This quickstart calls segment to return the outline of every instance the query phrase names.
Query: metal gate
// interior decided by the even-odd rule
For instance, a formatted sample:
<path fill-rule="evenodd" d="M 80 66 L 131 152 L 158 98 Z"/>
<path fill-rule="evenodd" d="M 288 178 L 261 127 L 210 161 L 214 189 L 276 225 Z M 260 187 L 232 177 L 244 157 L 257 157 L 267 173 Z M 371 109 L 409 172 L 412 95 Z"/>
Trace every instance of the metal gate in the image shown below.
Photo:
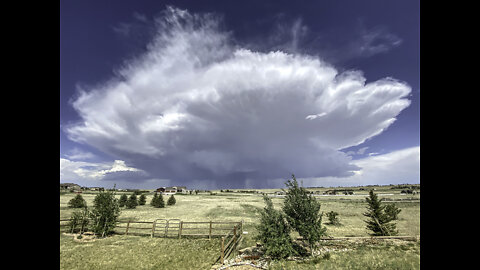
<path fill-rule="evenodd" d="M 179 219 L 156 219 L 153 223 L 151 237 L 153 237 L 156 235 L 162 237 L 178 237 L 180 232 L 180 228 L 181 220 Z"/>

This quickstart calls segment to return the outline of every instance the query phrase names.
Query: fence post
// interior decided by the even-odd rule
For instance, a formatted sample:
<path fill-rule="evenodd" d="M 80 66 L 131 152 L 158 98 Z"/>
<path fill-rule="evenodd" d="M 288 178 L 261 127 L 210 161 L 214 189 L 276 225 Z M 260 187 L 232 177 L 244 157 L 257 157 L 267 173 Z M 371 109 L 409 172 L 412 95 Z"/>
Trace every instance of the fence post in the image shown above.
<path fill-rule="evenodd" d="M 130 224 L 130 219 L 127 224 L 126 231 L 126 233 L 124 234 L 128 235 L 129 226 Z"/>
<path fill-rule="evenodd" d="M 224 243 L 225 237 L 222 237 L 221 246 L 221 263 L 223 266 L 224 262 Z"/>
<path fill-rule="evenodd" d="M 180 221 L 179 235 L 179 239 L 181 239 L 181 237 L 183 226 L 183 221 Z"/>
<path fill-rule="evenodd" d="M 237 225 L 235 225 L 233 229 L 233 242 L 235 246 L 237 235 L 236 236 L 237 233 Z"/>
<path fill-rule="evenodd" d="M 211 240 L 212 228 L 212 221 L 210 220 L 209 235 L 209 240 Z"/>
<path fill-rule="evenodd" d="M 152 226 L 151 238 L 155 237 L 154 236 L 154 234 L 156 221 L 155 219 Z"/>

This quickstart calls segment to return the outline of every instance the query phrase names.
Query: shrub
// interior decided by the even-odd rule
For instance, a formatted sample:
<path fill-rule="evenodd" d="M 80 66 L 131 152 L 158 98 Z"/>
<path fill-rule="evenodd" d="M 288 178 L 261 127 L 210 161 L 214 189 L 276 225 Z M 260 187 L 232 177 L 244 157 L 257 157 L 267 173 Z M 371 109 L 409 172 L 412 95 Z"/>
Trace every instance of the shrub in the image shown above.
<path fill-rule="evenodd" d="M 116 200 L 115 195 L 111 190 L 106 192 L 99 192 L 94 199 L 94 205 L 90 215 L 92 219 L 93 230 L 95 234 L 108 235 L 113 233 L 117 220 L 120 214 L 120 210 L 117 199 Z"/>
<path fill-rule="evenodd" d="M 135 209 L 138 204 L 137 198 L 134 192 L 128 199 L 125 205 L 127 207 L 125 208 L 131 209 Z"/>
<path fill-rule="evenodd" d="M 126 194 L 122 194 L 118 202 L 119 206 L 119 207 L 123 207 L 125 206 L 128 199 L 128 196 Z"/>
<path fill-rule="evenodd" d="M 292 180 L 287 180 L 286 185 L 288 188 L 284 202 L 283 209 L 289 224 L 294 230 L 298 232 L 309 245 L 313 255 L 313 247 L 315 243 L 319 241 L 322 236 L 326 234 L 326 228 L 321 226 L 322 216 L 319 211 L 321 206 L 319 202 L 310 194 L 303 187 L 299 187 L 295 177 L 292 173 Z"/>
<path fill-rule="evenodd" d="M 331 212 L 327 212 L 326 214 L 329 220 L 329 224 L 334 225 L 340 225 L 340 223 L 338 217 L 336 217 L 340 214 L 338 212 L 330 211 Z"/>
<path fill-rule="evenodd" d="M 400 209 L 393 204 L 390 204 L 386 205 L 384 210 L 386 215 L 390 217 L 391 220 L 398 220 L 398 215 L 401 211 L 401 209 Z"/>
<path fill-rule="evenodd" d="M 85 229 L 89 222 L 88 217 L 88 211 L 86 207 L 85 207 L 83 211 L 75 211 L 73 212 L 68 225 L 70 230 L 70 232 L 74 232 L 75 229 L 79 226 L 80 226 L 80 231 L 82 231 Z"/>
<path fill-rule="evenodd" d="M 367 203 L 367 212 L 362 214 L 370 219 L 364 221 L 367 223 L 366 228 L 373 232 L 369 235 L 376 236 L 380 236 L 397 235 L 399 231 L 396 231 L 396 225 L 390 222 L 393 220 L 391 214 L 387 214 L 385 211 L 385 207 L 378 198 L 376 194 L 373 193 L 373 190 L 370 190 L 369 195 L 366 199 Z"/>
<path fill-rule="evenodd" d="M 295 253 L 290 235 L 291 228 L 287 222 L 284 214 L 280 211 L 274 209 L 271 199 L 264 195 L 263 198 L 267 206 L 261 211 L 260 223 L 257 227 L 258 233 L 256 239 L 262 242 L 265 248 L 265 254 L 275 259 L 288 257 Z"/>
<path fill-rule="evenodd" d="M 77 194 L 75 197 L 68 202 L 68 207 L 73 208 L 82 208 L 87 207 L 86 201 L 83 198 L 80 194 Z"/>
<path fill-rule="evenodd" d="M 145 194 L 141 194 L 138 201 L 139 205 L 145 205 L 146 203 L 146 196 Z"/>
<path fill-rule="evenodd" d="M 175 205 L 176 201 L 176 200 L 173 194 L 172 194 L 167 201 L 167 205 Z"/>

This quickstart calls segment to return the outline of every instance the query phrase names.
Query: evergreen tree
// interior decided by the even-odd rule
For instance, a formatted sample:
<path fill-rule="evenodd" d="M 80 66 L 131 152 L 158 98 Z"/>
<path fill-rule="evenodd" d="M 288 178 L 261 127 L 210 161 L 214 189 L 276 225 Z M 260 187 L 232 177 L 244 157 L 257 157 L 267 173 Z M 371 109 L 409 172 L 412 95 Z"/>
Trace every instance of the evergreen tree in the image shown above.
<path fill-rule="evenodd" d="M 310 249 L 313 254 L 314 244 L 319 241 L 322 236 L 326 234 L 326 228 L 321 226 L 323 212 L 321 215 L 320 212 L 320 204 L 307 190 L 302 187 L 299 187 L 298 183 L 294 175 L 292 174 L 292 180 L 287 180 L 286 185 L 288 188 L 284 202 L 283 210 L 286 215 L 287 221 L 294 230 L 297 231 L 310 246 Z"/>
<path fill-rule="evenodd" d="M 393 217 L 392 215 L 385 212 L 385 207 L 377 196 L 371 189 L 369 195 L 366 199 L 367 204 L 367 212 L 362 214 L 370 219 L 365 220 L 366 228 L 373 232 L 369 235 L 376 236 L 380 236 L 397 235 L 399 231 L 396 231 L 396 224 L 392 223 Z M 393 211 L 396 212 L 398 215 L 398 211 Z"/>
<path fill-rule="evenodd" d="M 157 200 L 157 206 L 155 207 L 159 208 L 163 208 L 165 207 L 165 203 L 162 193 L 160 193 Z"/>
<path fill-rule="evenodd" d="M 125 206 L 128 199 L 128 197 L 125 193 L 123 194 L 122 194 L 118 202 L 119 206 L 119 207 L 123 207 Z"/>
<path fill-rule="evenodd" d="M 158 196 L 157 192 L 155 192 L 153 197 L 150 203 L 151 206 L 154 206 L 155 203 L 158 197 Z"/>
<path fill-rule="evenodd" d="M 126 208 L 131 209 L 135 209 L 138 204 L 137 198 L 134 192 L 128 199 L 126 203 Z"/>
<path fill-rule="evenodd" d="M 400 209 L 393 204 L 387 204 L 385 208 L 385 214 L 387 214 L 390 218 L 392 220 L 396 220 L 398 219 L 398 215 L 401 211 L 401 209 Z"/>
<path fill-rule="evenodd" d="M 141 194 L 138 201 L 139 205 L 145 205 L 146 203 L 146 196 L 145 194 Z"/>
<path fill-rule="evenodd" d="M 329 220 L 329 224 L 334 225 L 340 225 L 340 224 L 339 220 L 337 216 L 339 215 L 339 213 L 334 211 L 331 211 L 327 213 L 326 214 Z"/>
<path fill-rule="evenodd" d="M 295 252 L 290 235 L 291 229 L 288 223 L 287 223 L 285 215 L 280 211 L 274 209 L 271 199 L 264 195 L 263 198 L 267 206 L 261 211 L 260 223 L 257 227 L 258 233 L 256 239 L 262 242 L 266 250 L 265 254 L 274 258 L 286 258 L 296 253 Z"/>
<path fill-rule="evenodd" d="M 167 205 L 175 205 L 176 201 L 176 200 L 173 194 L 172 194 L 167 201 Z"/>
<path fill-rule="evenodd" d="M 151 202 L 151 205 L 156 208 L 163 208 L 165 207 L 165 203 L 163 197 L 164 196 L 160 193 L 158 196 L 156 192 L 154 196 L 154 197 Z"/>
<path fill-rule="evenodd" d="M 115 197 L 115 195 L 111 190 L 106 192 L 99 192 L 94 199 L 94 205 L 92 211 L 90 212 L 90 216 L 92 219 L 93 230 L 95 234 L 104 235 L 108 235 L 113 233 L 118 218 L 120 214 L 120 209 L 118 205 L 118 201 Z"/>
<path fill-rule="evenodd" d="M 86 201 L 83 198 L 80 194 L 77 194 L 75 197 L 68 202 L 68 207 L 73 208 L 83 208 L 87 207 Z"/>

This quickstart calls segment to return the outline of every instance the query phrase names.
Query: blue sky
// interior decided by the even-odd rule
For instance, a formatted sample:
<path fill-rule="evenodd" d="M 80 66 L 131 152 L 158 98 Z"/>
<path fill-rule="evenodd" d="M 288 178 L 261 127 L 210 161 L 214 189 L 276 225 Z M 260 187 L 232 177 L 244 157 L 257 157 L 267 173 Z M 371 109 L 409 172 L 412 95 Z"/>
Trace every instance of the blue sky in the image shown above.
<path fill-rule="evenodd" d="M 94 1 L 62 1 L 60 5 L 60 182 L 72 182 L 87 186 L 146 188 L 168 185 L 186 185 L 192 188 L 255 188 L 282 187 L 285 180 L 294 172 L 307 186 L 337 186 L 404 183 L 419 183 L 420 107 L 420 19 L 419 1 Z"/>

